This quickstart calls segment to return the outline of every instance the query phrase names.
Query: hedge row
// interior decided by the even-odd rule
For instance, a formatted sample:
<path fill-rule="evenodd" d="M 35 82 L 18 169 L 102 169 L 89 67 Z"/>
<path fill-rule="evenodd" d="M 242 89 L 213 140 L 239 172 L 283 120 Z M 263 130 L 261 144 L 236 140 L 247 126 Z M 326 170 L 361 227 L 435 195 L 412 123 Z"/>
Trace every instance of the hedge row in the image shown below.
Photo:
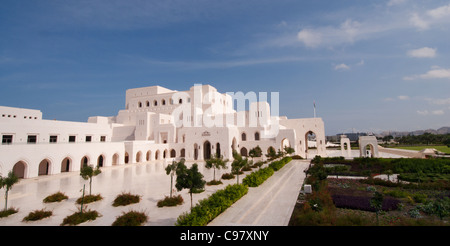
<path fill-rule="evenodd" d="M 279 170 L 285 165 L 291 161 L 293 159 L 290 157 L 284 157 L 284 158 L 278 161 L 273 161 L 268 167 L 261 169 L 246 176 L 243 180 L 243 184 L 244 184 L 250 187 L 256 187 L 263 183 L 264 181 L 274 174 L 274 172 Z"/>
<path fill-rule="evenodd" d="M 229 185 L 225 188 L 217 191 L 213 194 L 207 198 L 202 200 L 194 207 L 192 209 L 190 213 L 186 212 L 179 216 L 175 225 L 180 226 L 205 226 L 216 217 L 224 211 L 248 192 L 248 186 L 241 184 L 237 184 L 233 185 Z"/>
<path fill-rule="evenodd" d="M 261 169 L 246 176 L 243 180 L 243 184 L 248 186 L 251 187 L 256 187 L 263 183 L 265 180 L 274 174 L 274 169 L 270 167 L 266 167 L 266 168 Z"/>
<path fill-rule="evenodd" d="M 278 161 L 275 161 L 270 164 L 269 163 L 269 168 L 270 167 L 275 171 L 277 171 L 281 169 L 281 168 L 292 160 L 292 157 L 284 157 L 284 158 Z"/>

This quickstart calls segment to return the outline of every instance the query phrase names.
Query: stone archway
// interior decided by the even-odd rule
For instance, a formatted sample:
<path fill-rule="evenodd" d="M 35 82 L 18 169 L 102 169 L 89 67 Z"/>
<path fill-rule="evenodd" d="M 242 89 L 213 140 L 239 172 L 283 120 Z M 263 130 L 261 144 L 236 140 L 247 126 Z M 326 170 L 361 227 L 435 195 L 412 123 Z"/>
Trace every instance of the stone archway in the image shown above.
<path fill-rule="evenodd" d="M 378 150 L 378 144 L 377 140 L 375 136 L 360 136 L 358 142 L 359 142 L 360 152 L 360 156 L 363 157 L 370 157 L 375 158 L 379 157 Z"/>
<path fill-rule="evenodd" d="M 344 157 L 351 157 L 351 147 L 349 137 L 348 139 L 345 135 L 341 135 L 340 143 L 341 147 L 341 155 Z"/>
<path fill-rule="evenodd" d="M 315 155 L 317 155 L 318 144 L 317 141 L 317 135 L 312 131 L 307 131 L 305 135 L 305 154 L 307 159 L 310 158 L 314 158 Z"/>

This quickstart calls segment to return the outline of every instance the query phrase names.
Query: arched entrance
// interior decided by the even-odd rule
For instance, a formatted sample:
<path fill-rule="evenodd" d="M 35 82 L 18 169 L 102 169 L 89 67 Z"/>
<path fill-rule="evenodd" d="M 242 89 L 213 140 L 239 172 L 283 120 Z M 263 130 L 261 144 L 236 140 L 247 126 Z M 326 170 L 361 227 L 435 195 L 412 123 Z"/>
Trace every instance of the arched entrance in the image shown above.
<path fill-rule="evenodd" d="M 291 146 L 290 143 L 289 139 L 285 138 L 281 141 L 281 150 L 285 151 L 284 150 L 285 147 L 289 147 Z"/>
<path fill-rule="evenodd" d="M 176 157 L 176 153 L 175 149 L 172 149 L 170 152 L 170 156 L 171 158 L 175 158 Z"/>
<path fill-rule="evenodd" d="M 136 155 L 136 163 L 140 163 L 142 160 L 141 159 L 142 155 L 141 151 L 138 151 Z"/>
<path fill-rule="evenodd" d="M 68 157 L 66 157 L 66 158 L 62 160 L 61 165 L 61 172 L 68 172 L 70 171 L 71 159 Z"/>
<path fill-rule="evenodd" d="M 119 160 L 119 155 L 116 153 L 115 153 L 112 158 L 112 165 L 118 165 L 119 163 L 118 164 Z"/>
<path fill-rule="evenodd" d="M 194 160 L 197 160 L 198 158 L 198 145 L 196 144 L 194 144 Z"/>
<path fill-rule="evenodd" d="M 180 150 L 180 156 L 181 158 L 185 158 L 185 149 L 184 148 Z"/>
<path fill-rule="evenodd" d="M 150 161 L 151 153 L 150 149 L 148 152 L 147 150 L 146 157 L 146 161 Z"/>
<path fill-rule="evenodd" d="M 216 146 L 216 156 L 218 157 L 222 156 L 221 155 L 220 143 L 217 143 Z"/>
<path fill-rule="evenodd" d="M 13 172 L 16 177 L 20 178 L 24 178 L 25 176 L 27 166 L 25 162 L 21 161 L 18 161 L 13 167 Z"/>
<path fill-rule="evenodd" d="M 248 152 L 246 148 L 244 147 L 242 148 L 241 148 L 240 152 L 241 156 L 243 156 L 247 157 L 248 156 Z"/>
<path fill-rule="evenodd" d="M 48 175 L 49 174 L 50 164 L 49 160 L 47 159 L 45 159 L 40 162 L 39 167 L 38 176 L 44 175 Z"/>
<path fill-rule="evenodd" d="M 125 164 L 128 164 L 129 162 L 129 156 L 127 152 L 125 152 L 125 155 L 124 160 Z"/>
<path fill-rule="evenodd" d="M 99 167 L 103 167 L 104 163 L 104 156 L 102 155 L 100 155 L 97 160 L 97 166 Z"/>
<path fill-rule="evenodd" d="M 211 159 L 211 145 L 209 141 L 205 141 L 203 145 L 203 149 L 204 159 L 205 160 Z"/>
<path fill-rule="evenodd" d="M 160 151 L 158 149 L 155 153 L 155 160 L 158 160 Z"/>
<path fill-rule="evenodd" d="M 89 158 L 86 156 L 84 156 L 81 160 L 81 165 L 80 169 L 89 165 Z"/>
<path fill-rule="evenodd" d="M 317 156 L 317 141 L 315 132 L 309 131 L 305 134 L 305 150 L 306 158 L 313 158 L 316 154 Z"/>
<path fill-rule="evenodd" d="M 231 144 L 232 151 L 236 151 L 237 146 L 237 142 L 235 136 L 232 141 L 232 146 Z"/>

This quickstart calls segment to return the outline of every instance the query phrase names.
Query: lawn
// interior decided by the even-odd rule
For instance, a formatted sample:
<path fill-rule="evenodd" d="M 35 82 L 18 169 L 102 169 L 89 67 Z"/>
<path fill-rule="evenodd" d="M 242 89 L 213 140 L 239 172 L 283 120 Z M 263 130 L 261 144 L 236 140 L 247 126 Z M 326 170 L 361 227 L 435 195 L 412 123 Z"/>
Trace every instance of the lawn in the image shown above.
<path fill-rule="evenodd" d="M 447 154 L 450 154 L 450 147 L 443 145 L 438 145 L 440 146 L 434 145 L 429 145 L 431 146 L 424 145 L 420 145 L 418 146 L 404 146 L 394 147 L 394 148 L 410 150 L 415 150 L 419 151 L 426 148 L 433 148 L 441 152 L 443 152 Z"/>

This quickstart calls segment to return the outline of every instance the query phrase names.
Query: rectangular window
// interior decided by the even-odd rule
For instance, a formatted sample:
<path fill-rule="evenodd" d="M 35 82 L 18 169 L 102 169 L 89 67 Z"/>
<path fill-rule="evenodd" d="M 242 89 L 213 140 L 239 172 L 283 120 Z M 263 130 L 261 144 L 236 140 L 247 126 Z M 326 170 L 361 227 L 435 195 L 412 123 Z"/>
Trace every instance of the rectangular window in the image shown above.
<path fill-rule="evenodd" d="M 49 141 L 51 143 L 56 143 L 57 141 L 57 136 L 55 135 L 51 135 Z"/>
<path fill-rule="evenodd" d="M 86 136 L 86 142 L 91 142 L 92 140 L 92 136 Z"/>
<path fill-rule="evenodd" d="M 3 135 L 2 138 L 2 144 L 10 144 L 12 143 L 13 135 Z"/>
<path fill-rule="evenodd" d="M 27 142 L 28 143 L 29 143 L 33 144 L 37 142 L 37 136 L 35 135 L 28 135 Z"/>
<path fill-rule="evenodd" d="M 101 136 L 100 140 L 101 142 L 105 142 L 106 140 L 106 136 Z"/>
<path fill-rule="evenodd" d="M 69 142 L 75 142 L 76 140 L 76 136 L 69 136 Z"/>

